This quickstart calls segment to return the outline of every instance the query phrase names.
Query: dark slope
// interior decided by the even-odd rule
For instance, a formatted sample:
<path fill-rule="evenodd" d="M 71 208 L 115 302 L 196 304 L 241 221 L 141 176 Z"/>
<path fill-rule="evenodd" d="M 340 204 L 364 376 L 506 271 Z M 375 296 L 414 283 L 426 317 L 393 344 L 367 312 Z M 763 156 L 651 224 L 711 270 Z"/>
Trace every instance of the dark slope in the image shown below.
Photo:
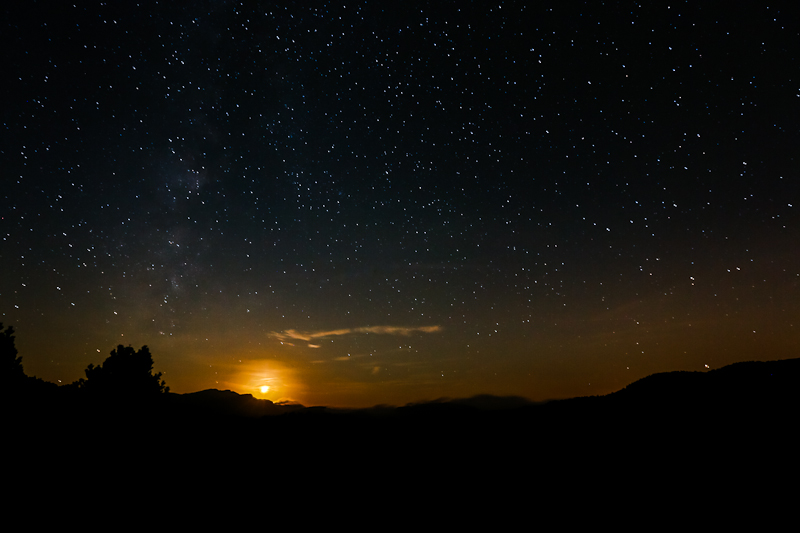
<path fill-rule="evenodd" d="M 170 500 L 178 490 L 230 508 L 260 508 L 265 501 L 288 500 L 286 506 L 271 506 L 306 521 L 308 506 L 371 502 L 408 512 L 409 501 L 417 513 L 457 497 L 462 520 L 476 513 L 551 511 L 565 517 L 634 508 L 654 513 L 673 513 L 706 505 L 710 497 L 757 509 L 780 500 L 785 480 L 796 472 L 794 428 L 798 403 L 795 383 L 800 376 L 800 359 L 762 363 L 743 363 L 704 373 L 673 372 L 648 376 L 611 395 L 530 404 L 518 399 L 488 398 L 432 402 L 401 407 L 353 411 L 296 407 L 284 415 L 261 416 L 282 407 L 228 391 L 205 391 L 188 395 L 167 395 L 145 406 L 117 405 L 79 397 L 74 390 L 22 397 L 5 405 L 4 430 L 15 457 L 10 479 L 16 493 L 57 501 L 66 508 L 92 501 L 122 502 L 121 497 Z M 43 483 L 57 475 L 59 483 Z"/>

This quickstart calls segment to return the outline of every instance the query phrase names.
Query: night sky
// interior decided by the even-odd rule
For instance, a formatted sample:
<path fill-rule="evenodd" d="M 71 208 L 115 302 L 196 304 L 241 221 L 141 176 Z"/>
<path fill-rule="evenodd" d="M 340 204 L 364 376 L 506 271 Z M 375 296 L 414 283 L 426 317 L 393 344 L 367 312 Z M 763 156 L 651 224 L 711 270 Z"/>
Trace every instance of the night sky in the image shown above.
<path fill-rule="evenodd" d="M 796 358 L 800 344 L 800 185 L 800 28 L 796 2 L 431 2 L 14 2 L 4 7 L 0 173 L 0 322 L 14 327 L 26 374 L 63 384 L 78 380 L 89 363 L 101 364 L 116 345 L 148 346 L 173 393 L 226 388 L 275 401 L 355 407 L 487 394 L 518 395 L 534 400 L 609 393 L 653 372 L 715 368 L 738 361 Z"/>

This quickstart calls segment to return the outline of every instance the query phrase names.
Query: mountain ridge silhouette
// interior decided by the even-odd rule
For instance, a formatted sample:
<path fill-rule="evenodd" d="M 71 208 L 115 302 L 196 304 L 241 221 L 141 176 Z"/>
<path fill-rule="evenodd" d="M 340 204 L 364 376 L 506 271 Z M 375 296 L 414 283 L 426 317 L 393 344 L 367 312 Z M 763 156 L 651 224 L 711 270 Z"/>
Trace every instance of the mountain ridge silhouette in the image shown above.
<path fill-rule="evenodd" d="M 739 362 L 706 371 L 673 371 L 651 374 L 632 382 L 623 388 L 606 395 L 558 399 L 536 402 L 523 397 L 480 394 L 464 398 L 441 398 L 429 401 L 414 402 L 401 406 L 376 405 L 372 407 L 347 409 L 321 406 L 314 407 L 315 412 L 322 410 L 332 413 L 354 413 L 384 415 L 397 412 L 409 413 L 458 412 L 479 413 L 535 409 L 565 403 L 586 403 L 599 400 L 610 405 L 618 405 L 623 403 L 677 405 L 690 401 L 709 402 L 743 402 L 756 404 L 792 398 L 793 381 L 800 378 L 800 357 L 786 360 Z M 270 408 L 263 407 L 264 415 L 293 413 L 312 408 L 298 405 L 280 406 L 266 400 L 257 400 L 249 394 L 240 394 L 233 391 L 218 391 L 241 397 L 237 401 L 231 396 L 226 399 L 232 405 L 238 403 L 244 405 L 246 401 L 269 402 Z M 206 395 L 210 400 L 216 388 L 196 393 L 186 393 L 181 396 Z M 221 401 L 225 396 L 219 393 L 218 397 Z"/>

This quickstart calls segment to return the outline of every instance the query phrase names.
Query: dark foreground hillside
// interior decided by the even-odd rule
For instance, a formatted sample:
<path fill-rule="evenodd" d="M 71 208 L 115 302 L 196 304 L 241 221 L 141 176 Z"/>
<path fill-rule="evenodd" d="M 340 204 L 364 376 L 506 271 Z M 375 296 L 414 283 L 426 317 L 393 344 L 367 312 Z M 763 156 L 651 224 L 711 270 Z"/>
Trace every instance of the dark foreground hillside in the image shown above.
<path fill-rule="evenodd" d="M 520 398 L 479 397 L 386 408 L 345 411 L 319 407 L 281 406 L 228 391 L 206 391 L 186 395 L 168 394 L 137 402 L 81 395 L 74 390 L 45 387 L 6 398 L 3 408 L 5 442 L 13 448 L 15 474 L 13 485 L 20 490 L 45 490 L 72 502 L 71 482 L 80 481 L 92 497 L 107 498 L 106 487 L 129 492 L 140 483 L 151 484 L 160 494 L 177 486 L 225 500 L 252 501 L 269 493 L 324 500 L 340 497 L 377 498 L 434 498 L 453 493 L 487 505 L 530 505 L 540 499 L 558 506 L 570 501 L 655 505 L 655 496 L 691 506 L 712 495 L 756 501 L 782 497 L 781 479 L 796 471 L 795 454 L 800 359 L 780 361 L 740 363 L 709 372 L 673 372 L 648 376 L 611 395 L 534 404 Z M 42 478 L 61 482 L 42 485 Z"/>

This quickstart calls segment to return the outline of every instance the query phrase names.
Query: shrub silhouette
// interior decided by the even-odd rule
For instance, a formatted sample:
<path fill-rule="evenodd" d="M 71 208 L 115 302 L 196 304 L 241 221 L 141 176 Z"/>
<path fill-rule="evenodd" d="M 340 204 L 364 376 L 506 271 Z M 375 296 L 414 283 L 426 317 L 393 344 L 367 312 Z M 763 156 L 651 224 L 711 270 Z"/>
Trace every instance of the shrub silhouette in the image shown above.
<path fill-rule="evenodd" d="M 3 386 L 18 386 L 26 380 L 26 375 L 24 374 L 21 356 L 17 357 L 18 351 L 15 346 L 15 339 L 13 327 L 9 326 L 3 331 L 3 324 L 0 322 L 0 376 Z"/>
<path fill-rule="evenodd" d="M 161 378 L 162 373 L 152 374 L 153 360 L 148 347 L 144 346 L 136 352 L 131 346 L 118 345 L 116 349 L 111 351 L 109 356 L 101 366 L 90 364 L 85 371 L 86 379 L 80 381 L 79 387 L 87 391 L 109 395 L 122 396 L 139 395 L 155 395 L 169 392 L 169 388 Z"/>

